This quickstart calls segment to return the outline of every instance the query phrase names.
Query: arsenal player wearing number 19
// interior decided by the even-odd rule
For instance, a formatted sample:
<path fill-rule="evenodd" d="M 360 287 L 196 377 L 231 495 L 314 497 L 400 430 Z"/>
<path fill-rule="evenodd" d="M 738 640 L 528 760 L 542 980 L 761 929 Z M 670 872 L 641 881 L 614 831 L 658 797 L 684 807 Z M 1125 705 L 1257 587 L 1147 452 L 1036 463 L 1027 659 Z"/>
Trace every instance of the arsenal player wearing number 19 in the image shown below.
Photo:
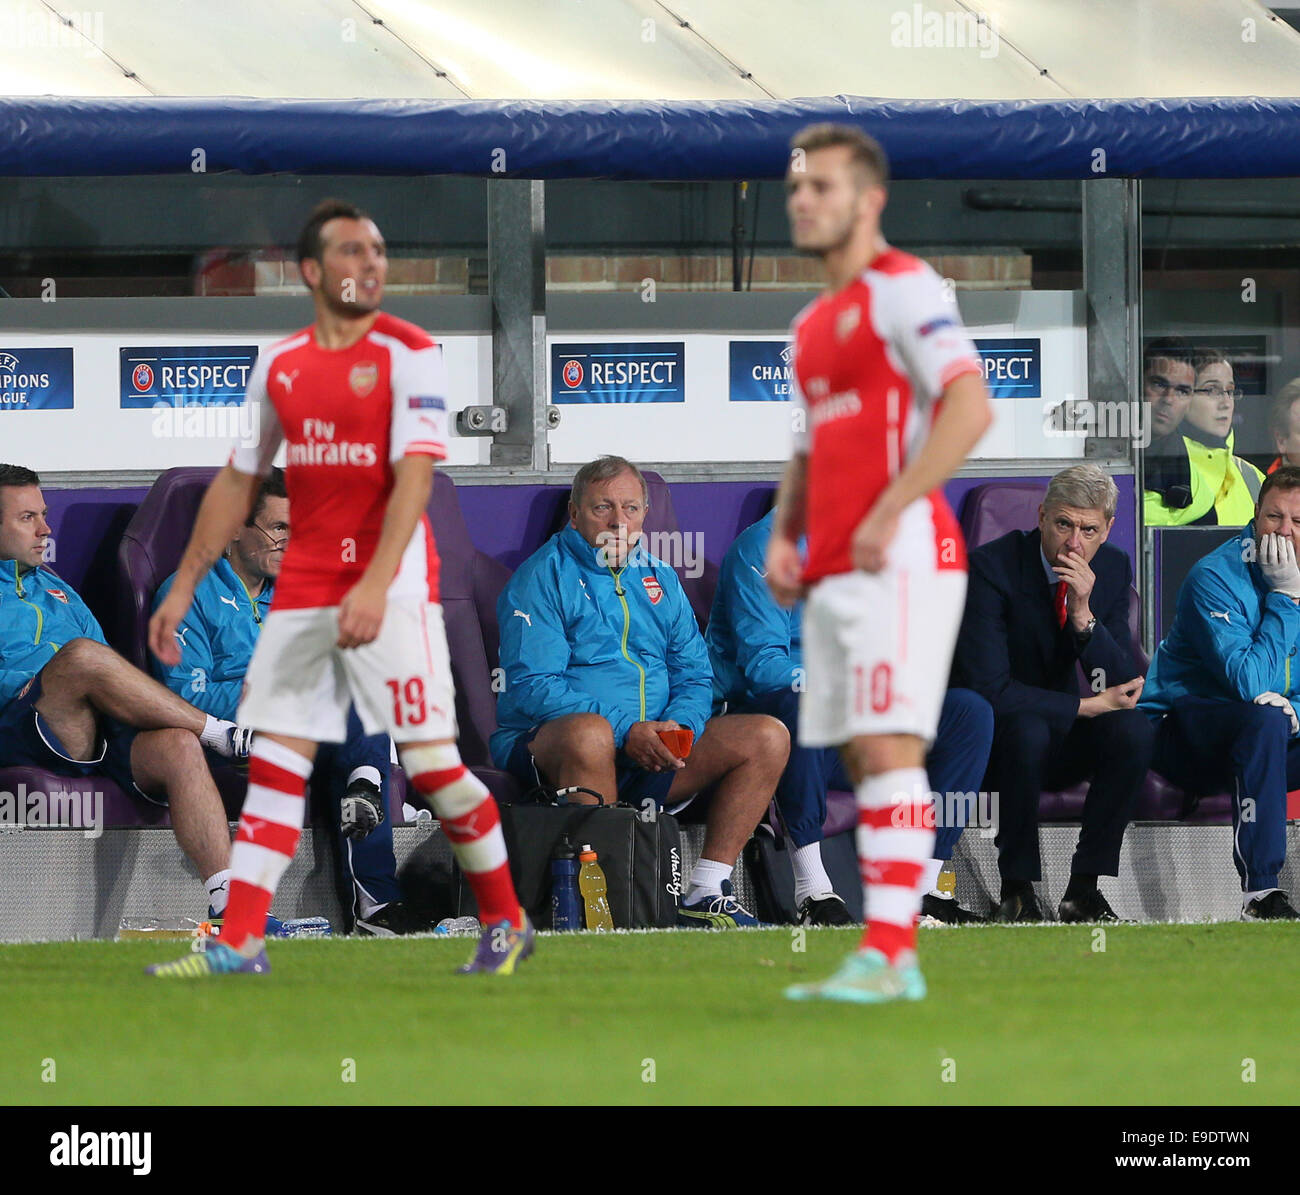
<path fill-rule="evenodd" d="M 879 222 L 886 199 L 887 161 L 877 142 L 850 125 L 817 125 L 795 136 L 787 179 L 787 206 L 795 247 L 821 257 L 828 289 L 794 320 L 795 450 L 781 487 L 767 555 L 768 586 L 786 607 L 807 594 L 803 622 L 805 685 L 798 714 L 801 746 L 839 748 L 855 788 L 866 925 L 860 947 L 829 980 L 788 988 L 789 998 L 872 1003 L 924 997 L 925 985 L 915 955 L 915 925 L 934 837 L 924 753 L 934 737 L 963 608 L 967 565 L 961 533 L 939 487 L 961 464 L 992 420 L 981 365 L 950 297 L 929 265 L 884 243 Z M 801 561 L 797 541 L 807 531 L 807 561 Z"/>
<path fill-rule="evenodd" d="M 298 264 L 315 303 L 315 324 L 264 351 L 253 371 L 246 400 L 255 413 L 254 437 L 239 444 L 207 492 L 172 589 L 150 621 L 150 648 L 168 665 L 178 653 L 173 633 L 185 615 L 198 583 L 250 511 L 259 483 L 282 443 L 287 446 L 285 477 L 295 523 L 273 602 L 250 665 L 238 722 L 255 730 L 246 798 L 232 855 L 229 899 L 221 939 L 187 958 L 149 968 L 156 977 L 181 978 L 269 970 L 263 942 L 267 914 L 278 883 L 295 852 L 303 822 L 304 791 L 319 741 L 343 742 L 349 705 L 354 703 L 367 733 L 387 732 L 412 783 L 434 808 L 477 900 L 484 928 L 475 956 L 462 971 L 508 974 L 533 951 L 533 931 L 513 888 L 495 799 L 460 760 L 455 738 L 454 693 L 438 591 L 438 558 L 425 510 L 432 491 L 434 462 L 445 457 L 447 378 L 441 350 L 424 331 L 378 311 L 388 267 L 384 244 L 375 223 L 351 204 L 327 199 L 313 211 L 298 241 Z"/>

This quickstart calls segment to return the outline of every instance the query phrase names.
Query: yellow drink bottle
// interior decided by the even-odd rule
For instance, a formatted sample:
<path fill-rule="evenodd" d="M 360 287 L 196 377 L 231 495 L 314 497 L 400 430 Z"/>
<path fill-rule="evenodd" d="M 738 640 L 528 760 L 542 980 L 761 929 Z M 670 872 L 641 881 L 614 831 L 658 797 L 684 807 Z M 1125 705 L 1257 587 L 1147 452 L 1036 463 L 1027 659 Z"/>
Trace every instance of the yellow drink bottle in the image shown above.
<path fill-rule="evenodd" d="M 607 896 L 607 881 L 599 864 L 597 854 L 590 845 L 584 845 L 579 855 L 580 867 L 578 879 L 579 889 L 585 909 L 586 926 L 588 930 L 612 930 L 614 927 Z"/>

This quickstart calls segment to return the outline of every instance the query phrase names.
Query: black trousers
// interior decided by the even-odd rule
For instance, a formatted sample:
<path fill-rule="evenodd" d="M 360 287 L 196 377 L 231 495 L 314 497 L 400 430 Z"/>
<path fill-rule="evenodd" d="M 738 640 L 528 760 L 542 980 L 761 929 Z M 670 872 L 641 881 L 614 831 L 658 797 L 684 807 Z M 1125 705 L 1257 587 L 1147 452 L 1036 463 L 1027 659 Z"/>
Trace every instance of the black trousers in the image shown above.
<path fill-rule="evenodd" d="M 1136 710 L 1119 710 L 1092 718 L 1077 717 L 1067 734 L 1053 729 L 1045 718 L 1031 711 L 997 717 L 986 787 L 997 796 L 999 869 L 1004 880 L 1033 881 L 1041 879 L 1038 827 L 1040 793 L 1068 788 L 1086 779 L 1091 781 L 1084 805 L 1081 830 L 1071 869 L 1072 874 L 1116 875 L 1122 838 L 1150 764 L 1156 730 L 1146 715 Z"/>

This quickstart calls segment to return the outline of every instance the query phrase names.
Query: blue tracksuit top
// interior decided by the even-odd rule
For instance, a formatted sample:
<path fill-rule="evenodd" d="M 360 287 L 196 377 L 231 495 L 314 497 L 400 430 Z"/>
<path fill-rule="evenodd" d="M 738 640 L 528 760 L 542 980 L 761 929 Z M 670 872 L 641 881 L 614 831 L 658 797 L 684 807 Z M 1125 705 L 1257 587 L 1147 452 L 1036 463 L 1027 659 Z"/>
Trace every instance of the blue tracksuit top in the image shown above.
<path fill-rule="evenodd" d="M 1248 525 L 1238 537 L 1229 540 L 1192 566 L 1179 592 L 1173 627 L 1159 645 L 1149 669 L 1139 708 L 1158 720 L 1182 697 L 1190 696 L 1230 701 L 1250 701 L 1267 690 L 1294 697 L 1298 679 L 1295 660 L 1300 629 L 1300 607 L 1285 595 L 1269 591 L 1255 562 L 1254 525 Z"/>
<path fill-rule="evenodd" d="M 45 665 L 62 646 L 75 639 L 85 637 L 106 645 L 102 629 L 78 594 L 57 574 L 43 566 L 21 572 L 15 560 L 0 561 L 0 708 L 8 704 Z"/>
<path fill-rule="evenodd" d="M 715 706 L 724 701 L 735 703 L 793 686 L 796 669 L 802 668 L 801 639 L 802 601 L 789 611 L 778 605 L 765 580 L 765 557 L 775 516 L 774 509 L 739 535 L 725 554 L 711 610 L 706 638 L 713 673 Z"/>
<path fill-rule="evenodd" d="M 151 666 L 157 679 L 188 702 L 215 718 L 234 722 L 245 676 L 262 626 L 270 607 L 274 586 L 269 584 L 254 598 L 223 555 L 196 588 L 194 602 L 175 635 L 181 646 L 181 662 L 175 667 L 167 667 L 151 654 Z M 154 601 L 155 611 L 171 589 L 175 573 L 160 586 Z"/>
<path fill-rule="evenodd" d="M 647 553 L 641 540 L 618 573 L 605 566 L 594 548 L 570 525 L 555 535 L 520 566 L 499 597 L 500 658 L 505 686 L 498 699 L 498 727 L 489 744 L 496 765 L 504 768 L 518 739 L 543 723 L 574 713 L 598 713 L 610 721 L 616 745 L 622 746 L 632 725 L 639 721 L 673 720 L 701 736 L 710 711 L 712 682 L 707 649 L 688 600 L 673 568 Z"/>

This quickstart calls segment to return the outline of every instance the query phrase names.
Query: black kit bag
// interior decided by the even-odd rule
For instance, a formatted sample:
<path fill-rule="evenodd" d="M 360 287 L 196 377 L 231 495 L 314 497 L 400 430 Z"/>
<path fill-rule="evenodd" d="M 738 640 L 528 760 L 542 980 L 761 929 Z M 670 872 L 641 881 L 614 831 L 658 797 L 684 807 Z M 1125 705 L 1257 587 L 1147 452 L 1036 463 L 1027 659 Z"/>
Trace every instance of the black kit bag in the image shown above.
<path fill-rule="evenodd" d="M 760 825 L 744 850 L 746 868 L 754 888 L 757 907 L 755 911 L 761 921 L 777 924 L 794 924 L 797 919 L 794 897 L 795 886 L 788 839 L 777 839 L 766 825 Z M 821 853 L 823 864 L 837 894 L 844 899 L 849 915 L 859 922 L 863 917 L 862 891 L 854 830 L 850 829 L 821 841 Z"/>
<path fill-rule="evenodd" d="M 672 815 L 626 805 L 584 805 L 543 803 L 500 805 L 500 816 L 516 892 L 537 929 L 552 928 L 551 863 L 560 842 L 567 836 L 576 851 L 588 843 L 595 851 L 605 876 L 611 915 L 616 929 L 674 926 L 682 887 L 682 851 L 678 823 Z M 409 856 L 400 876 L 404 899 L 429 919 L 479 915 L 476 903 L 442 833 L 432 835 Z"/>

